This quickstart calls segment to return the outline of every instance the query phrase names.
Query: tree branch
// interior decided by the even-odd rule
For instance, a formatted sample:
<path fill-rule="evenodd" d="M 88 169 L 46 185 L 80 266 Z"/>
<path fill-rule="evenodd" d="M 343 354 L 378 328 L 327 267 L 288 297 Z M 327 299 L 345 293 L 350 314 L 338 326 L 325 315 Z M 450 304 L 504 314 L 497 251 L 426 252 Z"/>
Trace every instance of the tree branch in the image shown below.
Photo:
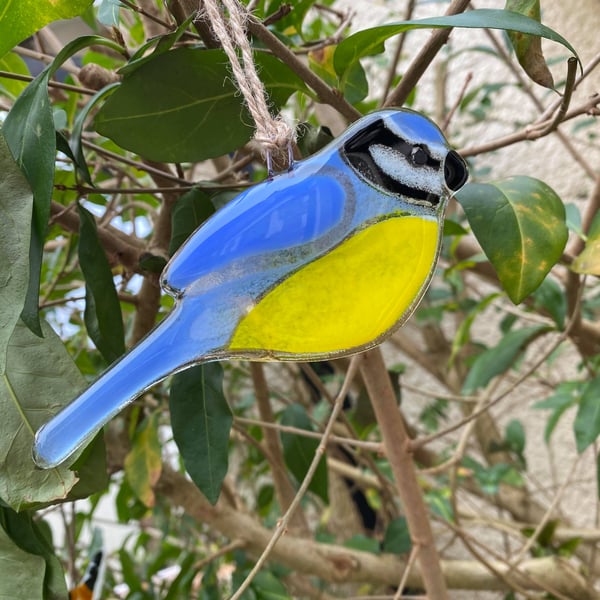
<path fill-rule="evenodd" d="M 377 555 L 331 544 L 323 544 L 301 538 L 289 533 L 282 537 L 272 551 L 270 557 L 273 562 L 280 563 L 295 571 L 313 575 L 324 581 L 336 583 L 363 582 L 392 586 L 397 586 L 400 575 L 408 564 L 396 555 L 386 554 Z M 155 488 L 156 493 L 167 497 L 172 505 L 182 507 L 188 515 L 200 522 L 206 522 L 228 538 L 244 542 L 246 550 L 254 557 L 261 554 L 271 538 L 272 532 L 261 525 L 250 515 L 226 505 L 220 500 L 215 506 L 211 506 L 201 493 L 187 477 L 165 465 Z M 515 583 L 530 590 L 541 590 L 540 581 L 559 592 L 579 600 L 599 600 L 600 595 L 588 586 L 583 578 L 566 560 L 556 557 L 546 557 L 526 560 L 519 565 L 519 571 L 509 573 L 510 567 L 502 561 L 490 561 L 497 571 L 506 575 L 507 581 Z M 469 560 L 442 560 L 442 569 L 449 586 L 454 589 L 477 590 L 507 590 L 506 586 L 477 561 Z M 423 578 L 419 568 L 416 564 L 408 573 L 406 584 L 414 587 L 423 586 Z"/>
<path fill-rule="evenodd" d="M 266 456 L 270 464 L 276 496 L 282 513 L 286 511 L 292 503 L 295 491 L 288 477 L 283 458 L 282 450 L 278 433 L 275 429 L 268 427 L 263 427 L 263 433 L 267 451 Z M 262 363 L 251 363 L 250 367 L 257 405 L 261 419 L 266 423 L 274 423 L 275 419 L 270 404 L 267 381 L 264 375 L 264 368 Z M 301 509 L 293 513 L 290 520 L 291 525 L 301 533 L 306 534 L 310 531 L 304 513 Z"/>
<path fill-rule="evenodd" d="M 405 72 L 397 87 L 388 95 L 384 105 L 386 107 L 403 105 L 411 92 L 425 72 L 437 54 L 446 43 L 453 28 L 442 28 L 433 31 L 428 41 L 422 48 Z M 468 7 L 470 0 L 453 0 L 444 15 L 451 15 L 461 13 Z"/>
<path fill-rule="evenodd" d="M 365 353 L 361 358 L 361 371 L 376 417 L 382 436 L 387 457 L 389 461 L 395 478 L 399 496 L 406 515 L 412 541 L 418 552 L 418 560 L 423 575 L 425 588 L 429 596 L 438 600 L 442 600 L 448 597 L 445 579 L 441 567 L 421 489 L 418 483 L 410 451 L 410 439 L 407 434 L 380 349 L 376 348 Z"/>
<path fill-rule="evenodd" d="M 145 243 L 138 239 L 128 235 L 110 225 L 106 225 L 97 228 L 99 239 L 106 252 L 109 263 L 113 266 L 121 264 L 130 272 L 139 272 L 139 257 L 145 249 Z M 70 207 L 66 207 L 52 200 L 51 207 L 51 222 L 57 223 L 66 230 L 77 233 L 79 229 L 80 221 L 77 212 Z"/>
<path fill-rule="evenodd" d="M 350 122 L 354 121 L 362 116 L 360 112 L 345 100 L 339 91 L 331 88 L 309 68 L 255 17 L 250 16 L 248 20 L 248 28 L 250 33 L 262 41 L 276 56 L 299 76 L 317 95 L 320 102 L 331 105 Z"/>

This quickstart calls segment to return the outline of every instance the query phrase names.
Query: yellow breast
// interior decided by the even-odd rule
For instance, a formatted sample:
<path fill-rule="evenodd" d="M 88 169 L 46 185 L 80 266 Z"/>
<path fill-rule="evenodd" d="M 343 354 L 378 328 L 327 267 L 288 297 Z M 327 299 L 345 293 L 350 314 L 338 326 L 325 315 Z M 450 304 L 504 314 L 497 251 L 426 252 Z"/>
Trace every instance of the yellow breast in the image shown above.
<path fill-rule="evenodd" d="M 436 220 L 413 216 L 392 218 L 373 225 L 353 236 L 326 255 L 302 268 L 272 290 L 256 304 L 240 322 L 233 335 L 229 346 L 231 350 L 250 350 L 302 354 L 328 353 L 362 346 L 376 339 L 396 324 L 411 306 L 418 296 L 434 267 L 438 245 L 439 227 Z"/>

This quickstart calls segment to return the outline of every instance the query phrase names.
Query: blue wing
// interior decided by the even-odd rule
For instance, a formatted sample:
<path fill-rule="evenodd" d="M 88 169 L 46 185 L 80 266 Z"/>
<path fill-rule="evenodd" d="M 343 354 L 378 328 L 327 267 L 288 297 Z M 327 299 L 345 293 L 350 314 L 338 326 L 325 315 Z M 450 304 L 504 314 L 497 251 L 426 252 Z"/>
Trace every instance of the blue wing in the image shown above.
<path fill-rule="evenodd" d="M 248 264 L 248 259 L 268 253 L 276 253 L 312 242 L 324 236 L 342 222 L 345 212 L 345 196 L 343 186 L 332 177 L 316 173 L 305 164 L 290 173 L 279 175 L 272 180 L 264 182 L 244 192 L 217 213 L 196 231 L 174 256 L 163 273 L 163 286 L 172 293 L 178 295 L 196 281 L 213 273 L 218 277 L 219 271 L 236 264 L 241 265 Z"/>

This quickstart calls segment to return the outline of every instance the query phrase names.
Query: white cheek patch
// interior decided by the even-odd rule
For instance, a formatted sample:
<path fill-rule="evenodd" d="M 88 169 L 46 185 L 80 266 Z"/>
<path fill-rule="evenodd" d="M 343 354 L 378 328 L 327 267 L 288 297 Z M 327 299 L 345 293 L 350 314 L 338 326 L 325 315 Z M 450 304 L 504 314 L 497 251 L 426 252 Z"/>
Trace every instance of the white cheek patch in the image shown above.
<path fill-rule="evenodd" d="M 374 161 L 377 165 L 387 176 L 404 185 L 425 192 L 439 196 L 443 194 L 442 177 L 438 171 L 430 167 L 424 166 L 417 167 L 409 162 L 404 155 L 387 146 L 379 144 L 374 144 L 369 147 L 369 152 Z"/>

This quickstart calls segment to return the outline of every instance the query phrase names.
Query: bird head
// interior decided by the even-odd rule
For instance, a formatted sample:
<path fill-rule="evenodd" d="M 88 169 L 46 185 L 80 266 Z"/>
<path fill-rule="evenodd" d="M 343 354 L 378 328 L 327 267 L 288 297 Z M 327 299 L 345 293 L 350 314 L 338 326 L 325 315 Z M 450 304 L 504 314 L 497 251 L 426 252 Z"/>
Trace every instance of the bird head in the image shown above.
<path fill-rule="evenodd" d="M 401 197 L 406 202 L 438 210 L 443 208 L 448 197 L 463 186 L 468 177 L 468 168 L 461 156 L 451 148 L 438 127 L 422 114 L 404 109 L 391 109 L 373 113 L 348 130 L 347 137 L 342 149 L 342 155 L 359 177 L 381 190 Z"/>

